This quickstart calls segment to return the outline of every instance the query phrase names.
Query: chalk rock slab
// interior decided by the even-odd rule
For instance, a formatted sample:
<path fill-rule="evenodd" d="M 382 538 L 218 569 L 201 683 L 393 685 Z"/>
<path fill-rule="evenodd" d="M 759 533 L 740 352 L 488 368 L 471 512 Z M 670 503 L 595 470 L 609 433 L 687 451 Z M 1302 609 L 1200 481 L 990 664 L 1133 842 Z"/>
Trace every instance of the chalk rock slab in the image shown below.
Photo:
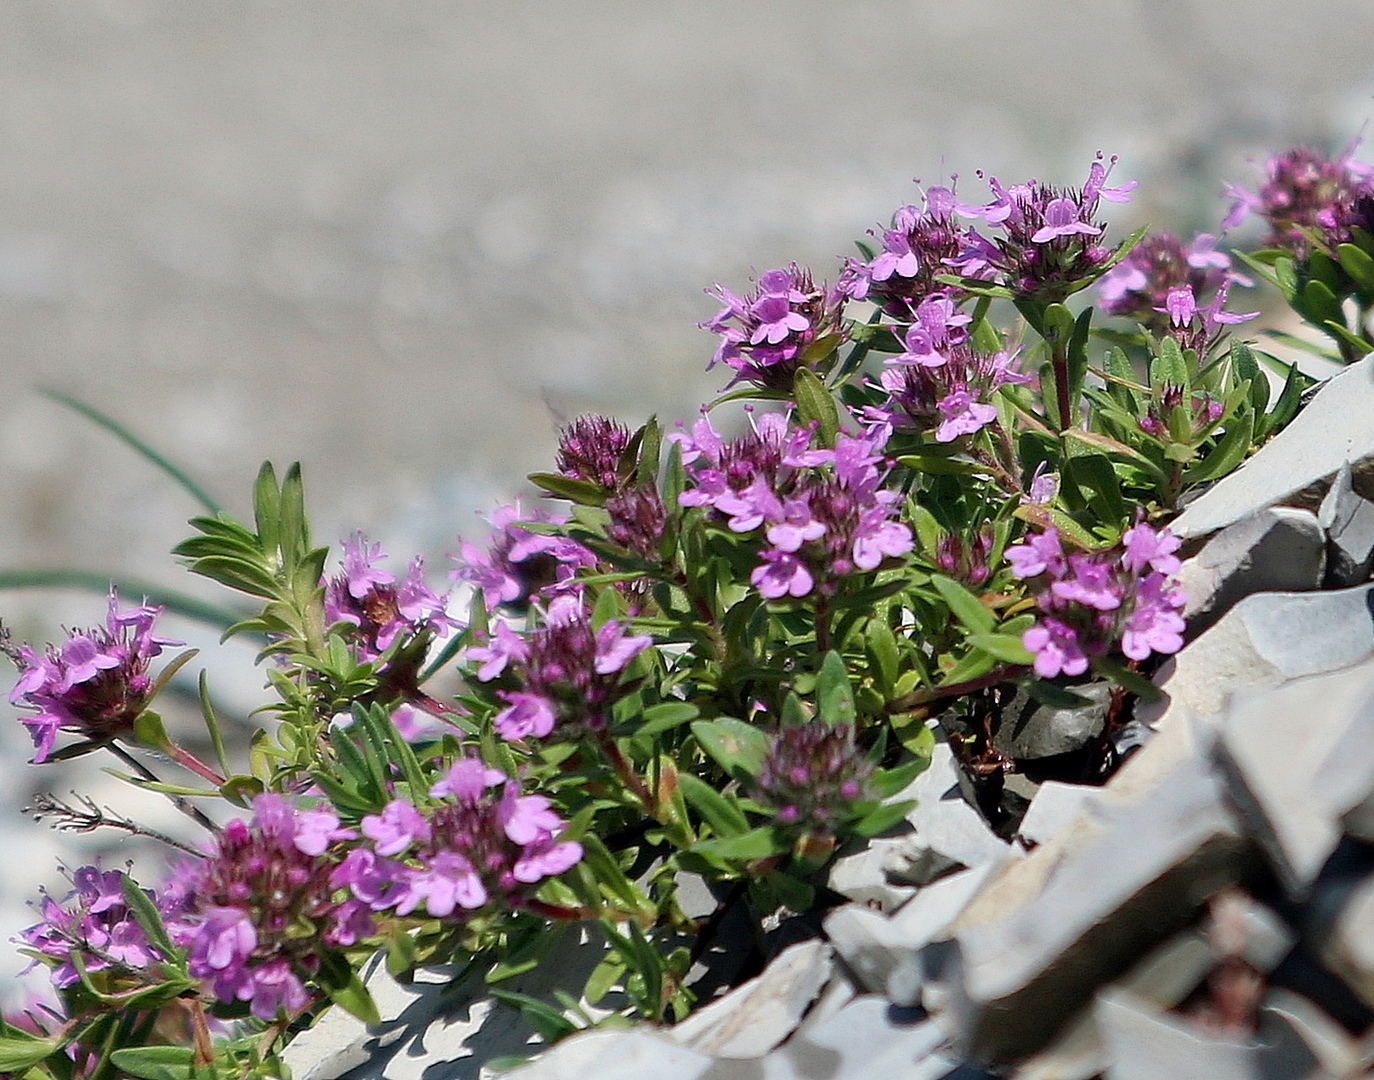
<path fill-rule="evenodd" d="M 1020 1057 L 1044 1047 L 1102 983 L 1118 977 L 1155 946 L 1186 925 L 1212 893 L 1239 880 L 1252 863 L 1251 848 L 1218 780 L 1198 756 L 1187 757 L 1131 801 L 1114 807 L 1095 830 L 1084 830 L 1071 850 L 1046 844 L 1022 860 L 1022 868 L 1046 863 L 1047 873 L 1036 894 L 1007 896 L 1005 911 L 957 931 L 948 1021 L 975 1060 L 1003 1061 Z"/>
<path fill-rule="evenodd" d="M 1243 599 L 1212 627 L 1189 644 L 1160 668 L 1155 681 L 1168 697 L 1167 703 L 1140 706 L 1137 716 L 1160 727 L 1171 713 L 1191 716 L 1212 724 L 1224 713 L 1229 699 L 1278 687 L 1290 681 L 1341 670 L 1374 658 L 1374 587 L 1366 585 L 1350 589 L 1301 593 L 1260 593 Z"/>
<path fill-rule="evenodd" d="M 1238 804 L 1249 811 L 1252 832 L 1261 840 L 1282 882 L 1292 895 L 1302 898 L 1341 838 L 1343 816 L 1374 787 L 1374 723 L 1374 659 L 1350 668 L 1290 682 L 1273 690 L 1237 700 L 1222 722 L 1219 755 L 1233 783 Z"/>
<path fill-rule="evenodd" d="M 693 1014 L 670 1030 L 670 1037 L 679 1044 L 713 1057 L 736 1059 L 759 1058 L 773 1049 L 793 1032 L 834 971 L 831 946 L 819 939 L 796 944 L 780 953 L 758 977 L 747 982 Z"/>
<path fill-rule="evenodd" d="M 1184 561 L 1177 579 L 1188 599 L 1182 612 L 1192 637 L 1211 626 L 1238 602 L 1251 594 L 1262 592 L 1298 592 L 1321 588 L 1326 564 L 1327 537 L 1313 512 L 1289 507 L 1264 508 L 1227 527 L 1209 539 L 1196 556 Z"/>
<path fill-rule="evenodd" d="M 1184 539 L 1204 537 L 1266 507 L 1281 505 L 1317 509 L 1331 479 L 1344 464 L 1350 466 L 1353 490 L 1365 497 L 1374 497 L 1374 425 L 1368 421 L 1374 414 L 1374 357 L 1368 357 L 1328 380 L 1298 416 L 1281 432 L 1239 468 L 1194 500 L 1171 525 L 1171 530 Z"/>

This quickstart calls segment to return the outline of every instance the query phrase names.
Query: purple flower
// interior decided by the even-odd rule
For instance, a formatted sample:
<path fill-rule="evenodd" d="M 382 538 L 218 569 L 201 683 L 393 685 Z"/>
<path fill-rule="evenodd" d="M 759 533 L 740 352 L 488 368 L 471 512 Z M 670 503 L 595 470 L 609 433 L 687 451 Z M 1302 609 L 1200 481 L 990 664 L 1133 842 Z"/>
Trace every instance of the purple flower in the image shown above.
<path fill-rule="evenodd" d="M 1118 647 L 1129 660 L 1145 660 L 1152 651 L 1167 655 L 1181 649 L 1184 624 L 1180 613 L 1186 597 L 1170 580 L 1181 564 L 1174 555 L 1180 541 L 1165 529 L 1156 530 L 1141 521 L 1126 532 L 1119 544 L 1101 550 L 1064 555 L 1055 529 L 1027 536 L 1025 544 L 1008 548 L 1005 554 L 1014 574 L 1028 582 L 1041 616 L 1023 635 L 1023 645 L 1035 655 L 1034 670 L 1044 678 L 1082 674 L 1092 659 Z"/>
<path fill-rule="evenodd" d="M 325 581 L 325 618 L 331 624 L 352 624 L 348 638 L 361 659 L 374 662 L 398 640 L 421 639 L 442 635 L 459 625 L 444 612 L 446 600 L 429 589 L 424 579 L 422 559 L 418 556 L 409 564 L 405 578 L 398 586 L 393 575 L 377 568 L 376 563 L 383 558 L 379 544 L 368 544 L 361 532 L 343 543 L 343 573 Z"/>
<path fill-rule="evenodd" d="M 536 596 L 548 588 L 566 582 L 574 576 L 578 567 L 595 565 L 596 559 L 592 553 L 567 537 L 532 532 L 518 523 L 562 525 L 566 520 L 538 509 L 526 513 L 517 503 L 497 508 L 488 520 L 494 532 L 490 547 L 485 549 L 460 539 L 460 552 L 449 556 L 459 565 L 450 574 L 451 579 L 468 581 L 482 590 L 484 601 L 489 612 L 502 604 L 522 609 Z"/>
<path fill-rule="evenodd" d="M 311 1001 L 305 986 L 319 968 L 323 950 L 372 933 L 371 922 L 349 902 L 336 899 L 344 866 L 359 880 L 366 860 L 336 862 L 332 854 L 337 842 L 357 838 L 355 831 L 339 828 L 336 816 L 328 810 L 298 809 L 277 794 L 265 793 L 255 799 L 253 820 L 234 819 L 226 824 L 210 854 L 182 868 L 160 901 L 172 940 L 187 948 L 190 974 L 205 981 L 220 1001 L 248 1001 L 255 1016 L 269 1021 L 282 1010 L 298 1011 Z"/>
<path fill-rule="evenodd" d="M 1032 181 L 1005 188 L 992 176 L 987 179 L 995 198 L 983 207 L 962 207 L 960 211 L 1002 231 L 990 238 L 973 233 L 960 262 L 1005 285 L 1018 297 L 1053 301 L 1065 298 L 1087 281 L 1101 274 L 1112 253 L 1097 242 L 1103 227 L 1093 221 L 1100 199 L 1124 203 L 1135 183 L 1111 187 L 1104 186 L 1115 158 L 1104 166 L 1101 153 L 1090 167 L 1088 181 L 1081 190 L 1062 189 Z"/>
<path fill-rule="evenodd" d="M 148 705 L 154 684 L 149 674 L 150 661 L 166 647 L 183 643 L 153 635 L 153 624 L 162 609 L 145 605 L 120 613 L 116 591 L 111 590 L 105 627 L 71 632 L 61 647 L 49 646 L 42 655 L 26 644 L 8 651 L 20 669 L 20 676 L 10 695 L 11 702 L 38 710 L 20 719 L 29 729 L 36 748 L 34 763 L 43 763 L 52 752 L 58 730 L 74 731 L 93 741 L 131 736 L 136 719 Z"/>
<path fill-rule="evenodd" d="M 1023 644 L 1027 650 L 1035 654 L 1033 669 L 1041 678 L 1054 678 L 1061 674 L 1074 676 L 1083 674 L 1087 669 L 1089 661 L 1079 644 L 1077 631 L 1060 620 L 1052 618 L 1043 618 L 1023 633 Z"/>
<path fill-rule="evenodd" d="M 627 456 L 631 441 L 630 431 L 619 423 L 600 415 L 588 415 L 577 418 L 560 433 L 558 453 L 558 467 L 561 474 L 593 484 L 608 493 L 619 491 L 633 472 L 634 461 Z"/>
<path fill-rule="evenodd" d="M 1187 248 L 1170 233 L 1149 234 L 1119 263 L 1107 272 L 1098 283 L 1099 303 L 1104 312 L 1140 321 L 1155 329 L 1163 329 L 1160 314 L 1171 314 L 1168 301 L 1171 291 L 1189 285 L 1194 298 L 1214 295 L 1225 285 L 1232 283 L 1248 286 L 1251 280 L 1232 269 L 1230 257 L 1215 248 L 1216 236 L 1200 233 Z"/>
<path fill-rule="evenodd" d="M 374 911 L 392 910 L 404 916 L 422 907 L 435 918 L 461 918 L 494 905 L 519 908 L 543 879 L 563 872 L 582 858 L 581 844 L 559 839 L 566 827 L 544 796 L 520 794 L 519 785 L 475 758 L 460 758 L 430 791 L 433 797 L 449 796 L 449 800 L 423 811 L 397 800 L 382 813 L 363 819 L 364 834 L 374 841 L 375 851 L 354 851 L 334 875 L 335 885 L 346 886 L 357 899 Z"/>
<path fill-rule="evenodd" d="M 1223 229 L 1237 225 L 1250 212 L 1263 218 L 1269 229 L 1267 243 L 1290 251 L 1302 260 L 1307 257 L 1314 233 L 1329 252 L 1352 238 L 1352 229 L 1358 226 L 1367 230 L 1374 226 L 1374 167 L 1352 159 L 1358 143 L 1353 143 L 1334 161 L 1312 148 L 1302 146 L 1270 158 L 1265 164 L 1265 181 L 1256 194 L 1234 185 L 1228 187 L 1234 203 L 1222 225 Z"/>
<path fill-rule="evenodd" d="M 951 303 L 964 296 L 961 291 L 937 280 L 937 276 L 960 272 L 967 276 L 984 276 L 968 255 L 977 242 L 972 231 L 955 223 L 954 216 L 958 204 L 951 189 L 937 186 L 925 191 L 923 208 L 903 206 L 894 214 L 891 228 L 882 230 L 883 251 L 868 263 L 848 260 L 837 288 L 855 300 L 869 299 L 890 316 L 902 323 L 912 322 L 922 304 L 935 295 Z"/>
<path fill-rule="evenodd" d="M 360 824 L 362 835 L 373 842 L 374 848 L 378 855 L 391 856 L 401 853 L 416 843 L 429 841 L 429 823 L 410 802 L 398 799 L 387 804 L 380 815 L 369 815 L 364 817 Z"/>
<path fill-rule="evenodd" d="M 720 284 L 706 291 L 724 302 L 721 311 L 700 326 L 719 335 L 721 340 L 710 366 L 722 361 L 735 370 L 734 382 L 747 381 L 773 390 L 791 391 L 797 369 L 806 362 L 806 350 L 817 341 L 842 332 L 841 313 L 845 297 L 839 290 L 814 285 L 809 273 L 792 263 L 788 268 L 770 270 L 761 275 L 754 291 L 742 298 Z"/>
<path fill-rule="evenodd" d="M 498 696 L 507 702 L 507 707 L 499 712 L 494 719 L 495 730 L 507 741 L 517 741 L 526 737 L 544 738 L 553 731 L 556 719 L 553 705 L 548 698 L 538 693 L 519 691 L 512 692 L 498 691 Z"/>
<path fill-rule="evenodd" d="M 79 868 L 72 876 L 73 889 L 59 902 L 45 896 L 39 910 L 44 920 L 20 932 L 16 940 L 48 959 L 53 985 L 63 988 L 75 984 L 80 977 L 74 955 L 80 956 L 80 967 L 89 974 L 104 972 L 108 978 L 124 981 L 131 976 L 141 983 L 155 979 L 146 970 L 164 957 L 148 942 L 142 927 L 126 905 L 123 892 L 124 874 L 118 871 L 103 871 L 90 866 Z"/>

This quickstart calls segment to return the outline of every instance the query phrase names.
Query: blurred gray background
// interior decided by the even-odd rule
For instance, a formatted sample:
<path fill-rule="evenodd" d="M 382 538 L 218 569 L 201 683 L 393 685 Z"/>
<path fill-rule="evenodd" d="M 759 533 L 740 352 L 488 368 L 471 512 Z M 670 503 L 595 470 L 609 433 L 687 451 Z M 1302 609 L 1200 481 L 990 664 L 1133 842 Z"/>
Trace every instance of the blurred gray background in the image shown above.
<path fill-rule="evenodd" d="M 743 290 L 751 273 L 794 259 L 833 280 L 838 257 L 926 183 L 959 173 L 966 198 L 986 191 L 973 171 L 1079 185 L 1097 148 L 1122 156 L 1115 178 L 1142 181 L 1132 205 L 1107 208 L 1118 237 L 1137 223 L 1213 229 L 1224 211 L 1222 181 L 1255 179 L 1250 159 L 1306 140 L 1338 149 L 1374 114 L 1374 15 L 1367 0 L 1225 3 L 1202 0 L 792 0 L 788 3 L 361 1 L 12 0 L 0 4 L 0 570 L 70 565 L 147 578 L 213 597 L 166 557 L 198 507 L 145 461 L 34 389 L 49 385 L 97 403 L 172 456 L 240 515 L 260 460 L 302 461 L 319 539 L 332 542 L 361 526 L 401 561 L 421 551 L 440 575 L 457 533 L 480 534 L 478 517 L 550 460 L 558 420 L 589 410 L 687 419 L 727 379 L 703 370 L 715 340 L 693 325 L 715 311 L 702 289 L 717 280 Z M 0 735 L 0 778 L 14 806 L 2 811 L 10 870 L 0 878 L 0 916 L 28 897 L 53 860 L 43 831 L 22 824 L 17 808 L 33 790 L 73 783 L 30 765 L 26 733 L 13 722 Z M 73 592 L 0 592 L 0 614 L 20 638 L 42 639 L 103 617 L 101 598 Z M 237 654 L 210 661 L 218 688 L 237 709 L 258 704 L 260 679 Z M 125 810 L 143 804 L 86 777 Z M 21 908 L 0 931 L 29 921 Z"/>

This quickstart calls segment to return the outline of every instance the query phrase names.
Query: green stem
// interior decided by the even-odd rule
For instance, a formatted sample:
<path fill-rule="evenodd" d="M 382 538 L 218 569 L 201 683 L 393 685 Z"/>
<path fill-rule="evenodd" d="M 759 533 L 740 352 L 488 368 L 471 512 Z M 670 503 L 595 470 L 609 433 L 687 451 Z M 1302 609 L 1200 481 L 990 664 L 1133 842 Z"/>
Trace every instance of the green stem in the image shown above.
<path fill-rule="evenodd" d="M 888 702 L 886 707 L 889 714 L 898 714 L 912 711 L 924 705 L 946 698 L 955 697 L 977 690 L 997 685 L 1004 682 L 1025 669 L 1024 665 L 1004 664 L 977 678 L 940 687 L 932 687 L 914 691 Z"/>

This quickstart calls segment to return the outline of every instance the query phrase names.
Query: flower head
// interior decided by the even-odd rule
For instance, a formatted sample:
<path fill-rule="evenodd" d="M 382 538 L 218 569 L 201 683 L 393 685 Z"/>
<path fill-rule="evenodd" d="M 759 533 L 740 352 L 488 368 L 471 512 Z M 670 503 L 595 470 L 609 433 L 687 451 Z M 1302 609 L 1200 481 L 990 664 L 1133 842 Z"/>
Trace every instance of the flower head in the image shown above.
<path fill-rule="evenodd" d="M 325 950 L 353 944 L 372 930 L 357 900 L 337 898 L 338 886 L 330 881 L 337 862 L 330 852 L 337 841 L 354 839 L 358 834 L 342 827 L 332 811 L 298 809 L 280 796 L 266 792 L 255 799 L 253 820 L 234 819 L 225 826 L 212 853 L 182 869 L 177 885 L 162 902 L 173 939 L 188 950 L 190 974 L 204 980 L 219 1001 L 248 1001 L 253 1015 L 268 1021 L 281 1011 L 296 1012 L 311 1000 L 305 984 L 317 973 Z"/>
<path fill-rule="evenodd" d="M 111 589 L 105 626 L 72 632 L 61 646 L 49 646 L 42 655 L 27 644 L 10 651 L 20 670 L 20 677 L 10 694 L 10 701 L 38 711 L 20 718 L 29 729 L 36 748 L 34 762 L 43 763 L 52 751 L 58 730 L 74 731 L 92 740 L 131 736 L 135 720 L 148 706 L 155 682 L 149 674 L 149 662 L 167 646 L 183 644 L 154 634 L 153 625 L 162 608 L 145 605 L 120 613 L 117 594 Z"/>
<path fill-rule="evenodd" d="M 1181 241 L 1169 232 L 1149 234 L 1098 282 L 1100 308 L 1108 314 L 1132 318 L 1158 331 L 1170 320 L 1160 318 L 1161 313 L 1167 313 L 1170 293 L 1186 285 L 1197 300 L 1212 296 L 1229 283 L 1249 286 L 1252 280 L 1233 270 L 1230 257 L 1216 248 L 1217 237 L 1201 233 L 1185 248 Z"/>
<path fill-rule="evenodd" d="M 1269 227 L 1267 242 L 1305 259 L 1314 233 L 1329 251 L 1352 238 L 1351 229 L 1358 225 L 1368 230 L 1374 223 L 1374 167 L 1354 160 L 1355 143 L 1334 160 L 1305 145 L 1270 158 L 1264 166 L 1265 180 L 1256 193 L 1232 184 L 1228 188 L 1234 202 L 1223 224 L 1223 229 L 1239 224 L 1249 212 L 1260 216 Z"/>
<path fill-rule="evenodd" d="M 1125 533 L 1120 544 L 1099 551 L 1065 553 L 1055 529 L 1027 535 L 1025 544 L 1009 547 L 1005 553 L 1014 575 L 1027 581 L 1041 615 L 1023 635 L 1023 646 L 1035 655 L 1034 670 L 1043 678 L 1084 673 L 1092 659 L 1118 647 L 1129 660 L 1145 660 L 1152 652 L 1170 654 L 1182 647 L 1184 595 L 1171 579 L 1181 565 L 1175 554 L 1180 541 L 1164 528 L 1156 529 L 1140 521 Z"/>
<path fill-rule="evenodd" d="M 417 556 L 409 565 L 405 576 L 398 584 L 394 575 L 378 566 L 384 557 L 379 544 L 369 544 L 360 532 L 343 543 L 343 571 L 325 582 L 325 617 L 328 622 L 351 624 L 350 640 L 362 660 L 376 660 L 399 639 L 445 634 L 458 624 L 444 613 L 445 599 L 433 592 L 425 582 L 422 557 Z"/>
<path fill-rule="evenodd" d="M 465 580 L 480 588 L 488 611 L 502 605 L 520 611 L 534 598 L 549 589 L 556 589 L 571 579 L 579 567 L 595 565 L 595 556 L 583 546 L 566 537 L 535 532 L 520 523 L 559 525 L 566 521 L 538 508 L 525 512 L 518 502 L 500 507 L 488 518 L 494 532 L 489 547 L 484 549 L 470 542 L 460 540 L 460 552 L 450 556 L 458 565 L 449 575 L 453 580 Z"/>
<path fill-rule="evenodd" d="M 719 335 L 721 340 L 711 364 L 723 362 L 736 371 L 734 382 L 745 381 L 771 389 L 790 391 L 797 369 L 805 363 L 805 351 L 817 341 L 841 333 L 840 315 L 845 297 L 839 290 L 813 284 L 810 274 L 794 263 L 785 268 L 770 270 L 760 275 L 753 290 L 743 298 L 719 284 L 706 291 L 724 303 L 719 313 L 700 326 Z"/>
<path fill-rule="evenodd" d="M 831 836 L 852 815 L 855 804 L 869 797 L 868 781 L 873 769 L 872 762 L 857 750 L 853 725 L 845 722 L 831 723 L 819 718 L 806 723 L 780 726 L 771 733 L 769 750 L 755 782 L 755 800 L 771 812 L 780 825 Z"/>
<path fill-rule="evenodd" d="M 543 796 L 521 794 L 519 784 L 474 758 L 459 758 L 429 794 L 446 800 L 424 812 L 405 800 L 394 800 L 380 814 L 363 817 L 361 828 L 374 847 L 355 850 L 333 874 L 334 885 L 348 887 L 355 898 L 374 912 L 393 910 L 402 916 L 422 908 L 435 918 L 464 918 L 487 906 L 520 907 L 543 879 L 564 872 L 582 858 L 581 844 L 560 839 L 566 825 Z"/>
<path fill-rule="evenodd" d="M 58 987 L 72 986 L 80 977 L 74 954 L 79 954 L 80 968 L 89 974 L 105 971 L 112 977 L 141 973 L 163 957 L 148 941 L 145 932 L 127 905 L 123 893 L 124 874 L 119 871 L 105 871 L 90 866 L 79 868 L 71 877 L 73 888 L 60 902 L 45 896 L 40 907 L 43 920 L 21 932 L 16 939 L 52 963 L 51 980 Z"/>

